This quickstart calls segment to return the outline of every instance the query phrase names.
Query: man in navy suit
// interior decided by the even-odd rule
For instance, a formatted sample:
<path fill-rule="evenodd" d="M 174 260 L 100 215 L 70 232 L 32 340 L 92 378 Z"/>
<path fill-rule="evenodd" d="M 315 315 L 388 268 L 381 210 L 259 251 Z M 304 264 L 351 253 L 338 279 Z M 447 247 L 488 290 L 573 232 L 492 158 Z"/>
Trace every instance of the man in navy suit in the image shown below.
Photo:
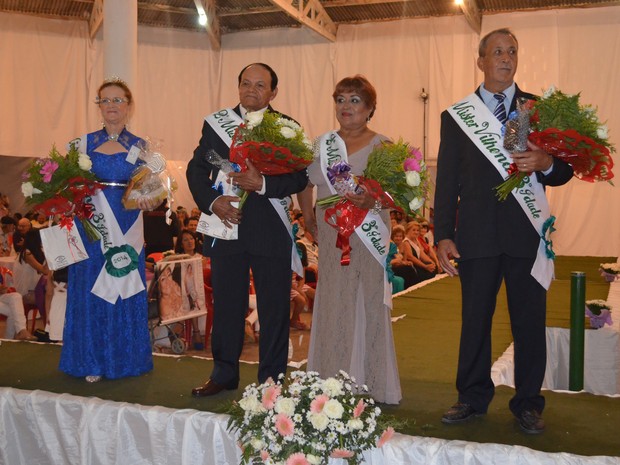
<path fill-rule="evenodd" d="M 480 42 L 477 64 L 484 74 L 484 83 L 471 95 L 442 113 L 441 138 L 438 160 L 435 205 L 435 239 L 438 246 L 438 257 L 443 269 L 452 276 L 460 275 L 462 294 L 462 325 L 457 377 L 458 402 L 443 415 L 442 422 L 449 424 L 464 422 L 486 413 L 495 391 L 491 376 L 491 325 L 498 292 L 503 279 L 505 283 L 515 350 L 515 394 L 509 406 L 523 432 L 533 434 L 543 432 L 545 425 L 541 415 L 545 404 L 540 392 L 546 365 L 546 291 L 553 275 L 553 264 L 546 235 L 552 221 L 544 192 L 544 185 L 556 186 L 568 182 L 572 176 L 572 167 L 549 155 L 529 142 L 527 152 L 509 154 L 503 148 L 502 124 L 509 113 L 515 109 L 518 98 L 535 99 L 533 95 L 521 91 L 513 81 L 518 61 L 518 41 L 509 29 L 499 29 L 486 35 Z M 505 201 L 498 200 L 493 189 L 503 181 L 511 162 L 515 163 L 518 170 L 529 175 L 524 186 L 511 192 Z M 452 257 L 458 262 L 458 269 L 449 261 Z"/>
<path fill-rule="evenodd" d="M 205 236 L 205 246 L 211 258 L 214 311 L 212 334 L 212 351 L 214 359 L 214 367 L 208 382 L 192 390 L 192 395 L 198 397 L 214 395 L 225 389 L 237 389 L 239 381 L 239 361 L 244 339 L 245 315 L 248 308 L 250 274 L 252 270 L 261 327 L 259 354 L 258 380 L 262 383 L 270 377 L 276 380 L 279 374 L 286 372 L 289 331 L 289 299 L 292 279 L 291 266 L 292 241 L 289 230 L 290 226 L 284 222 L 270 199 L 282 199 L 304 189 L 307 183 L 307 171 L 264 177 L 248 160 L 246 172 L 231 174 L 231 182 L 250 194 L 241 212 L 233 203 L 239 201 L 238 197 L 220 194 L 213 186 L 219 170 L 207 161 L 207 152 L 212 149 L 223 158 L 228 158 L 232 134 L 247 112 L 272 110 L 269 104 L 276 96 L 278 80 L 276 73 L 267 64 L 255 63 L 245 67 L 238 76 L 239 105 L 232 109 L 223 109 L 205 118 L 201 139 L 187 170 L 188 184 L 198 207 L 204 213 L 218 216 L 227 228 L 238 224 L 238 240 L 215 239 Z"/>

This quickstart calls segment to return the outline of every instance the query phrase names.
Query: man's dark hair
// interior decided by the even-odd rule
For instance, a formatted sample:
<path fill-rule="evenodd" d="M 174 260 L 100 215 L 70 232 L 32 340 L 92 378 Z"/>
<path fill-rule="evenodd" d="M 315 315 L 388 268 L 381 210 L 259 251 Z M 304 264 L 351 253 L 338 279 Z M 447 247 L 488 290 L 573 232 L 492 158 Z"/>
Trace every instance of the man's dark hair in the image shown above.
<path fill-rule="evenodd" d="M 267 70 L 270 74 L 271 78 L 271 87 L 272 92 L 277 87 L 278 83 L 278 77 L 275 71 L 268 65 L 264 63 L 256 62 L 258 63 L 252 63 L 244 67 L 239 74 L 238 79 L 238 85 L 240 85 L 243 72 L 251 66 L 257 65 L 262 67 Z"/>

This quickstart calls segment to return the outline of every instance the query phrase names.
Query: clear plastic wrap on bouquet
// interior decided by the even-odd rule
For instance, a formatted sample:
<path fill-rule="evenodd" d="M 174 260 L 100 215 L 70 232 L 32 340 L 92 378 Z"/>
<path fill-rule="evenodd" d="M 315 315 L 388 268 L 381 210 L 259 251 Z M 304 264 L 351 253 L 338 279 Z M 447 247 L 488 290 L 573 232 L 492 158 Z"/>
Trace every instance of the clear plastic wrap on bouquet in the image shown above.
<path fill-rule="evenodd" d="M 525 152 L 527 149 L 527 143 L 530 132 L 530 109 L 529 100 L 522 98 L 518 98 L 516 111 L 512 112 L 505 126 L 504 141 L 504 147 L 508 152 L 513 153 Z"/>
<path fill-rule="evenodd" d="M 166 160 L 160 151 L 160 144 L 147 139 L 138 145 L 139 150 L 140 148 L 139 158 L 145 162 L 133 171 L 129 181 L 122 200 L 126 209 L 135 209 L 139 208 L 139 200 L 148 200 L 160 203 L 167 198 L 171 200 L 173 192 L 178 188 L 175 180 L 168 172 L 166 168 Z"/>

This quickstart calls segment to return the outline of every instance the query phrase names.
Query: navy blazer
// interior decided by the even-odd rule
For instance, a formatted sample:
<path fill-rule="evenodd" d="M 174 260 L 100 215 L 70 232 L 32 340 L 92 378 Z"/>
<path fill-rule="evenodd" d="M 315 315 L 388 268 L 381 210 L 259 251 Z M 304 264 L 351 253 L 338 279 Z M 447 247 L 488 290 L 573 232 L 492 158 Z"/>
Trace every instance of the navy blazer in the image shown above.
<path fill-rule="evenodd" d="M 503 182 L 502 176 L 461 129 L 449 113 L 445 110 L 441 116 L 441 138 L 437 166 L 437 175 L 435 201 L 434 232 L 435 242 L 448 238 L 454 241 L 462 259 L 489 257 L 505 254 L 515 257 L 532 258 L 536 255 L 540 238 L 515 198 L 511 195 L 503 202 L 498 200 L 493 188 Z M 555 186 L 564 184 L 572 178 L 573 170 L 569 164 L 554 158 L 552 171 L 545 177 L 540 171 L 535 174 L 543 185 Z M 516 98 L 523 97 L 529 99 L 537 99 L 534 95 L 522 91 L 517 87 L 510 109 L 512 112 L 516 107 Z"/>
<path fill-rule="evenodd" d="M 307 182 L 307 173 L 305 169 L 299 172 L 274 176 L 264 176 L 266 192 L 263 196 L 254 192 L 249 195 L 243 207 L 242 218 L 239 228 L 239 239 L 232 241 L 217 239 L 210 252 L 211 257 L 246 252 L 261 256 L 274 256 L 285 257 L 291 254 L 291 239 L 288 231 L 270 202 L 268 198 L 284 198 L 305 189 Z M 207 152 L 212 148 L 223 158 L 229 158 L 229 148 L 220 138 L 210 125 L 205 121 L 203 125 L 202 134 L 198 147 L 194 151 L 193 159 L 189 162 L 186 174 L 190 190 L 199 209 L 206 214 L 211 214 L 210 205 L 220 194 L 212 187 L 219 171 L 206 160 Z M 240 104 L 233 109 L 241 117 Z M 205 245 L 212 241 L 206 236 Z"/>

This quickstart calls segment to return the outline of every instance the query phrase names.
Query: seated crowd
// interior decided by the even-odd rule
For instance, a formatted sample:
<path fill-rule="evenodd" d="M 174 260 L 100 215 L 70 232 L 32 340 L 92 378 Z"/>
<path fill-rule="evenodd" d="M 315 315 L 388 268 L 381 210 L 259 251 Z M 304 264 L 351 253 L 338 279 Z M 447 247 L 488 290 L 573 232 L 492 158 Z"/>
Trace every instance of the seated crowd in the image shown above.
<path fill-rule="evenodd" d="M 4 315 L 7 321 L 5 336 L 23 340 L 61 341 L 66 297 L 67 270 L 52 272 L 46 265 L 39 231 L 50 225 L 49 219 L 42 215 L 31 212 L 22 217 L 19 213 L 11 216 L 8 198 L 2 195 L 0 205 L 2 211 L 0 239 L 0 257 L 14 257 L 12 269 L 0 268 L 0 315 Z M 432 232 L 427 221 L 416 222 L 395 211 L 391 211 L 392 229 L 391 238 L 396 250 L 391 262 L 393 274 L 393 292 L 401 291 L 433 277 L 442 271 L 434 249 Z M 197 232 L 200 212 L 196 207 L 189 213 L 182 205 L 169 213 L 166 200 L 156 210 L 143 213 L 145 225 L 145 251 L 152 271 L 153 257 L 160 258 L 164 252 L 173 251 L 178 254 L 202 256 L 205 284 L 210 285 L 209 258 L 202 255 L 204 236 Z M 312 311 L 319 269 L 318 264 L 318 245 L 309 231 L 305 231 L 303 215 L 297 208 L 291 214 L 297 247 L 304 270 L 303 276 L 292 273 L 290 328 L 303 331 L 311 329 L 300 317 L 302 312 Z M 260 329 L 255 301 L 250 295 L 250 306 L 246 320 L 246 333 L 252 341 L 257 341 Z M 34 335 L 27 329 L 26 312 L 27 307 L 37 308 L 45 323 L 45 330 L 36 330 Z M 202 348 L 202 337 L 197 318 L 191 320 L 193 331 L 192 341 L 196 349 Z"/>

